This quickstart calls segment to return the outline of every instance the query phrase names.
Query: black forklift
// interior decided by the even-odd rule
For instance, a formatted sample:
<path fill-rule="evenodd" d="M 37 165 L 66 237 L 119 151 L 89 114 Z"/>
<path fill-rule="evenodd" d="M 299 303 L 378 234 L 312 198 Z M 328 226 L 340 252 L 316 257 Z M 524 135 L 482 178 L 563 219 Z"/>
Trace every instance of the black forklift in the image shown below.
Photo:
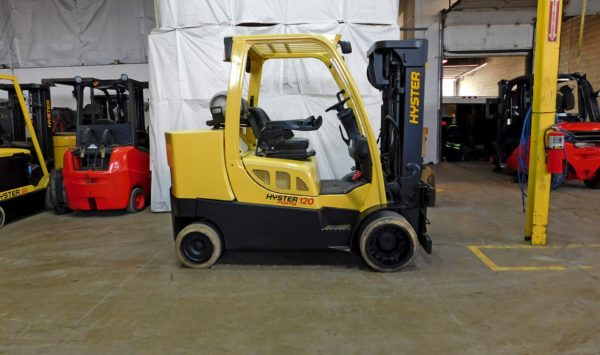
<path fill-rule="evenodd" d="M 0 84 L 0 90 L 6 99 L 0 103 L 0 228 L 6 220 L 5 212 L 12 216 L 17 211 L 26 213 L 35 211 L 37 207 L 44 208 L 44 195 L 48 186 L 48 170 L 54 165 L 54 155 L 52 133 L 51 104 L 49 87 L 38 84 L 27 84 L 19 85 L 15 77 L 2 75 L 0 79 L 4 81 L 13 81 L 9 84 L 5 83 Z"/>

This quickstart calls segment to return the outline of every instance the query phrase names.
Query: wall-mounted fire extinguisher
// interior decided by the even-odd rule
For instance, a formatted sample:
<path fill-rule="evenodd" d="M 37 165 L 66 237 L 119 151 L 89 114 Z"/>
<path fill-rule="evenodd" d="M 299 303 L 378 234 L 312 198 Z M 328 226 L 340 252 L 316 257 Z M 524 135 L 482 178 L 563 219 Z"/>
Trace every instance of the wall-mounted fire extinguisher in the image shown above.
<path fill-rule="evenodd" d="M 552 174 L 562 174 L 564 166 L 563 161 L 565 156 L 564 153 L 564 141 L 565 136 L 563 132 L 551 130 L 546 135 L 546 145 L 547 159 L 546 163 L 547 167 L 547 171 Z"/>

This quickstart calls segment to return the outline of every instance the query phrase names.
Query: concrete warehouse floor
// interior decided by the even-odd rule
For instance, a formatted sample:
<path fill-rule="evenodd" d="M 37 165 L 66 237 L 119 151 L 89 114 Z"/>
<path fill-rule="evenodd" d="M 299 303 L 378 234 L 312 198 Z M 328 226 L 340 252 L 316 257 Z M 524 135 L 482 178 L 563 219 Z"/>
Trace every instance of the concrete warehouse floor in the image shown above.
<path fill-rule="evenodd" d="M 400 273 L 384 274 L 369 272 L 358 257 L 342 252 L 304 253 L 230 253 L 209 271 L 182 269 L 174 257 L 169 214 L 93 214 L 81 213 L 63 216 L 41 213 L 8 225 L 0 233 L 0 353 L 277 353 L 547 353 L 552 352 L 597 353 L 600 348 L 600 230 L 597 223 L 600 210 L 600 193 L 577 184 L 562 186 L 552 197 L 550 248 L 468 249 L 470 245 L 522 245 L 523 215 L 518 187 L 509 176 L 493 174 L 488 164 L 443 164 L 437 167 L 438 206 L 430 211 L 430 233 L 435 243 L 433 256 L 420 255 L 413 266 Z M 480 256 L 499 271 L 494 271 L 476 255 L 480 251 Z"/>

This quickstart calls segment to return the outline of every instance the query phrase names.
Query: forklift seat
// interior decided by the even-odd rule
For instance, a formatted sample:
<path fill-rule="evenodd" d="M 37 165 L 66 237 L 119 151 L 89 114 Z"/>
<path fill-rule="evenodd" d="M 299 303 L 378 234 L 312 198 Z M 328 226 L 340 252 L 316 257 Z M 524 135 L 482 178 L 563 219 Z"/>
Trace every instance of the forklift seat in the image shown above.
<path fill-rule="evenodd" d="M 104 109 L 96 100 L 96 105 L 92 105 L 91 103 L 84 106 L 82 111 L 84 119 L 91 120 L 92 116 L 96 116 L 96 120 L 101 119 L 107 119 L 105 110 Z"/>
<path fill-rule="evenodd" d="M 249 122 L 254 134 L 257 138 L 257 148 L 256 152 L 258 156 L 270 157 L 288 159 L 303 160 L 315 155 L 315 150 L 306 151 L 309 145 L 308 139 L 295 137 L 291 129 L 286 127 L 285 124 L 278 124 L 277 121 L 271 121 L 265 111 L 258 107 L 250 107 L 248 116 Z"/>

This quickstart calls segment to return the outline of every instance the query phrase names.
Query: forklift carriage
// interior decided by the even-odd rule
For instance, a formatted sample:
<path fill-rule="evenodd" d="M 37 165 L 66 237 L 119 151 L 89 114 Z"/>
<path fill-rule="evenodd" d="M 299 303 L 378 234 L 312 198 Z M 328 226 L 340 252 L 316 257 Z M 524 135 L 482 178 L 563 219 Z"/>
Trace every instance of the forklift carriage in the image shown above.
<path fill-rule="evenodd" d="M 172 181 L 171 196 L 173 228 L 177 255 L 184 266 L 206 269 L 216 262 L 223 250 L 315 250 L 333 248 L 345 248 L 360 253 L 370 267 L 379 271 L 397 271 L 409 263 L 415 256 L 419 242 L 430 254 L 432 243 L 426 232 L 426 208 L 433 204 L 435 190 L 421 179 L 422 161 L 423 102 L 427 40 L 376 42 L 369 51 L 368 78 L 371 84 L 382 92 L 380 148 L 356 84 L 342 56 L 351 52 L 350 42 L 340 41 L 339 34 L 332 40 L 319 35 L 258 35 L 225 38 L 225 61 L 232 62 L 227 95 L 217 95 L 210 103 L 213 119 L 207 122 L 213 130 L 166 132 L 167 152 Z M 337 101 L 324 112 L 335 110 L 341 125 L 342 137 L 355 166 L 343 179 L 320 179 L 317 164 L 319 153 L 309 149 L 309 140 L 293 136 L 295 131 L 313 131 L 321 128 L 322 116 L 283 121 L 272 120 L 261 106 L 259 96 L 263 63 L 274 58 L 316 58 L 326 66 L 338 86 Z M 250 73 L 247 99 L 242 99 L 242 88 L 246 72 Z"/>

